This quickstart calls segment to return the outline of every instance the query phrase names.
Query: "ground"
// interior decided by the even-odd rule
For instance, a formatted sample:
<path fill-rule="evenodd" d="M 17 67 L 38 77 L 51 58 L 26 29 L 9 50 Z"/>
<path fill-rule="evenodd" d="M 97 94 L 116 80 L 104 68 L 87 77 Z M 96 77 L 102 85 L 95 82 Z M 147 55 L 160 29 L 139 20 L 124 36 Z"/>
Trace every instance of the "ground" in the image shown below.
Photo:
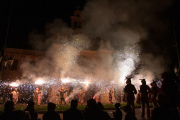
<path fill-rule="evenodd" d="M 60 105 L 62 106 L 58 105 L 57 104 L 56 111 L 61 112 L 62 112 L 70 108 L 70 105 Z M 46 105 L 35 106 L 35 110 L 38 112 L 43 112 L 47 111 L 47 105 L 45 104 Z M 27 104 L 16 104 L 15 106 L 15 110 L 24 110 L 27 106 Z M 107 110 L 111 110 L 115 108 L 114 105 L 115 104 L 104 104 L 104 108 Z M 77 109 L 78 108 L 80 110 L 84 110 L 86 106 L 87 105 L 78 105 Z M 2 104 L 0 104 L 0 112 L 3 112 L 4 110 L 4 105 Z M 124 107 L 126 104 L 127 103 L 121 103 L 121 107 Z M 135 107 L 138 108 L 140 107 L 140 105 L 135 103 Z M 151 106 L 152 106 L 151 102 L 150 105 Z"/>

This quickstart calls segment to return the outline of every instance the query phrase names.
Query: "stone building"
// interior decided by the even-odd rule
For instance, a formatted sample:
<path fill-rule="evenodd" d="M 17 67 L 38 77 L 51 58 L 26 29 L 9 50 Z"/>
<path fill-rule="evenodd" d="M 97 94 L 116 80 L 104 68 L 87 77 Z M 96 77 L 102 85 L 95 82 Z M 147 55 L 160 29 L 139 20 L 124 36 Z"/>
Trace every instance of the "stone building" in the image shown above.
<path fill-rule="evenodd" d="M 21 79 L 22 75 L 22 70 L 21 72 L 20 66 L 25 60 L 28 61 L 30 62 L 28 63 L 34 64 L 34 62 L 38 60 L 43 58 L 45 53 L 45 51 L 28 50 L 24 49 L 10 48 L 5 48 L 5 52 L 4 54 L 5 58 L 10 58 L 11 56 L 13 60 L 14 60 L 12 65 L 11 67 L 5 66 L 4 67 L 1 75 L 1 79 L 4 80 L 9 81 L 13 81 L 19 79 Z"/>

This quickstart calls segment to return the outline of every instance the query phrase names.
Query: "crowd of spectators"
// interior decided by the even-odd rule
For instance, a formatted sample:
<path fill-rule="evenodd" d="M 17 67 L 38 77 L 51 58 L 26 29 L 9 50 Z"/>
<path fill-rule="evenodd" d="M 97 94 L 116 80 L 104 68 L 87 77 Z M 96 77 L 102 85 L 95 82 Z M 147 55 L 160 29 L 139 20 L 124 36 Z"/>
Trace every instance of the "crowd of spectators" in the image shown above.
<path fill-rule="evenodd" d="M 153 88 L 157 86 L 153 85 L 152 86 L 151 90 L 155 90 L 153 92 L 154 95 L 155 93 L 156 99 L 154 97 L 154 101 L 152 98 L 154 104 L 153 109 L 151 115 L 151 119 L 154 120 L 161 120 L 159 119 L 166 120 L 179 120 L 180 118 L 179 116 L 180 112 L 177 110 L 179 110 L 180 96 L 179 92 L 180 93 L 178 85 L 180 83 L 179 79 L 180 78 L 172 79 L 167 72 L 165 72 L 161 74 L 162 80 L 163 78 L 162 85 L 157 91 L 159 92 L 154 92 L 157 89 Z"/>
<path fill-rule="evenodd" d="M 82 111 L 81 111 L 77 109 L 78 103 L 78 101 L 76 100 L 72 100 L 70 109 L 67 110 L 63 112 L 63 120 L 111 120 L 111 118 L 108 114 L 108 113 L 104 111 L 104 107 L 101 102 L 95 103 L 97 102 L 93 99 L 91 99 L 87 101 L 87 105 L 83 113 Z M 38 120 L 38 115 L 34 108 L 34 102 L 29 100 L 27 108 L 24 111 L 20 110 L 14 111 L 14 103 L 11 101 L 9 101 L 5 103 L 4 108 L 4 113 L 1 114 L 0 119 L 1 120 Z M 61 120 L 59 113 L 55 111 L 56 105 L 53 103 L 48 103 L 48 111 L 44 113 L 43 117 L 41 118 L 44 120 Z M 114 119 L 117 120 L 122 120 L 122 112 L 120 109 L 120 104 L 118 103 L 115 104 L 116 110 L 117 111 L 113 113 L 114 115 Z"/>

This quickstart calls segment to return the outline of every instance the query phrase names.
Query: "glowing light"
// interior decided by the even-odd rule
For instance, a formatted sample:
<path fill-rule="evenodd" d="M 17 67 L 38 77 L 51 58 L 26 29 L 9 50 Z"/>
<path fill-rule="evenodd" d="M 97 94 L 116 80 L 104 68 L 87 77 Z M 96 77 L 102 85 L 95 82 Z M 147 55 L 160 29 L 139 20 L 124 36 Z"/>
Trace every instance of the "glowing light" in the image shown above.
<path fill-rule="evenodd" d="M 20 85 L 18 83 L 14 82 L 13 82 L 9 85 L 13 87 L 18 87 Z"/>
<path fill-rule="evenodd" d="M 81 83 L 85 83 L 83 84 L 89 85 L 89 81 L 84 81 L 86 82 L 79 82 Z"/>
<path fill-rule="evenodd" d="M 44 84 L 44 81 L 42 79 L 38 79 L 35 83 L 35 84 L 40 85 Z"/>
<path fill-rule="evenodd" d="M 63 78 L 62 80 L 61 78 L 62 83 L 68 83 L 72 81 L 68 78 Z"/>

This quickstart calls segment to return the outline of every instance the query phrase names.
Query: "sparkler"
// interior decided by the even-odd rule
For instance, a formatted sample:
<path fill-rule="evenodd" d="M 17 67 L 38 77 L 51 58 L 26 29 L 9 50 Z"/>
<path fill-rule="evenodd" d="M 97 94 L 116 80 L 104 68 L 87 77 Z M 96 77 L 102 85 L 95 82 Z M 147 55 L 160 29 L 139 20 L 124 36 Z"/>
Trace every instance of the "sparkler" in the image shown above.
<path fill-rule="evenodd" d="M 125 78 L 131 74 L 136 68 L 136 63 L 140 62 L 139 61 L 139 54 L 138 49 L 137 51 L 135 47 L 128 47 L 123 51 L 121 51 L 117 52 L 116 56 L 118 56 L 117 63 L 117 69 L 116 74 L 114 74 L 115 77 L 111 79 L 105 80 L 104 76 L 100 76 L 96 75 L 96 76 L 85 74 L 81 75 L 84 77 L 78 79 L 78 77 L 74 79 L 74 77 L 70 78 L 72 76 L 67 77 L 63 77 L 69 75 L 69 71 L 73 68 L 75 69 L 77 67 L 76 62 L 77 55 L 80 53 L 77 50 L 70 46 L 69 46 L 64 50 L 65 52 L 60 54 L 60 55 L 56 61 L 56 65 L 59 67 L 62 67 L 63 70 L 60 75 L 61 80 L 48 76 L 41 76 L 42 78 L 37 78 L 32 74 L 30 78 L 36 80 L 35 83 L 27 79 L 28 80 L 21 80 L 25 82 L 23 84 L 21 81 L 21 86 L 18 88 L 21 88 L 33 91 L 35 86 L 37 85 L 41 85 L 45 83 L 47 85 L 43 85 L 45 90 L 51 86 L 51 87 L 56 85 L 63 86 L 65 82 L 66 83 L 70 83 L 74 85 L 73 91 L 66 99 L 66 101 L 73 99 L 73 98 L 79 91 L 79 89 L 81 89 L 85 92 L 90 86 L 90 84 L 95 84 L 98 88 L 103 89 L 104 89 L 104 93 L 103 91 L 102 94 L 106 94 L 111 85 L 117 84 L 118 84 L 122 87 L 125 86 Z M 140 81 L 135 78 L 132 80 L 136 86 L 140 87 L 138 86 L 141 84 Z M 14 86 L 16 87 L 20 85 L 16 82 L 10 84 L 10 86 Z M 107 73 L 106 69 L 104 69 L 103 68 L 103 73 Z M 45 77 L 49 79 L 45 81 L 45 80 L 41 79 Z M 78 71 L 80 75 L 81 72 L 83 73 L 83 71 L 82 71 Z M 52 99 L 57 99 L 57 98 L 53 96 Z M 101 72 L 102 69 L 97 69 Z M 86 79 L 81 80 L 83 79 L 82 78 L 88 78 Z M 93 87 L 89 89 L 94 89 Z M 111 84 L 110 86 L 109 84 L 110 82 Z M 0 87 L 4 87 L 2 86 L 0 85 Z M 56 89 L 53 90 L 56 91 Z M 118 81 L 115 80 L 117 79 Z"/>
<path fill-rule="evenodd" d="M 40 85 L 44 84 L 45 82 L 41 79 L 39 78 L 35 83 L 35 84 Z"/>
<path fill-rule="evenodd" d="M 88 86 L 90 84 L 89 81 L 84 81 L 86 82 L 81 82 L 79 83 L 83 83 L 87 85 Z"/>
<path fill-rule="evenodd" d="M 64 78 L 60 80 L 63 82 L 61 83 L 67 83 L 71 82 L 71 79 L 69 78 Z"/>
<path fill-rule="evenodd" d="M 10 83 L 10 86 L 14 87 L 18 87 L 19 85 L 19 84 L 15 82 L 11 82 L 13 83 Z"/>

